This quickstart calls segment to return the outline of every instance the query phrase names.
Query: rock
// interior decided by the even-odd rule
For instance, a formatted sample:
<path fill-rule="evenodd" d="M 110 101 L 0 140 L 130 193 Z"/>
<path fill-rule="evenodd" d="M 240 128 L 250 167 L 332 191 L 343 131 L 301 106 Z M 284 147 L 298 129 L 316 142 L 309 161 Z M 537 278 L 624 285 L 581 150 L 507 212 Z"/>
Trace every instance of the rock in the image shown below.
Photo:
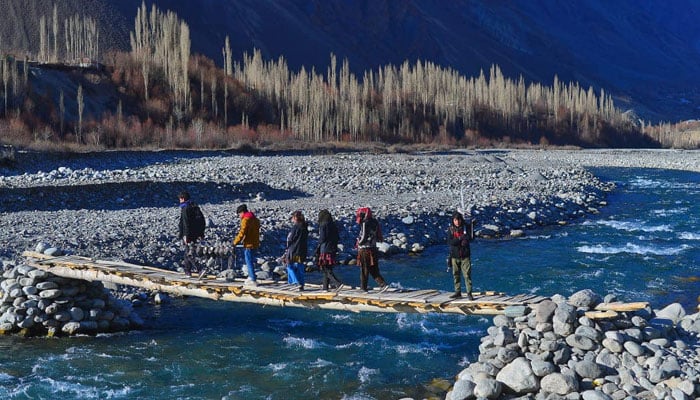
<path fill-rule="evenodd" d="M 84 319 L 85 314 L 83 310 L 81 308 L 77 307 L 72 307 L 69 311 L 71 316 L 71 320 L 74 321 L 80 321 Z"/>
<path fill-rule="evenodd" d="M 525 232 L 523 230 L 519 229 L 514 229 L 510 231 L 509 236 L 513 237 L 514 238 L 523 237 L 525 236 Z"/>
<path fill-rule="evenodd" d="M 154 296 L 154 300 L 155 304 L 166 304 L 170 302 L 170 297 L 167 295 L 169 294 L 159 292 Z"/>
<path fill-rule="evenodd" d="M 61 327 L 61 331 L 69 335 L 72 335 L 78 332 L 81 326 L 82 325 L 78 322 L 68 322 Z"/>
<path fill-rule="evenodd" d="M 43 254 L 50 256 L 55 257 L 63 255 L 63 252 L 59 249 L 55 247 L 52 247 L 45 250 L 44 250 Z"/>
<path fill-rule="evenodd" d="M 540 383 L 541 389 L 547 392 L 563 395 L 578 391 L 579 388 L 578 381 L 572 376 L 559 373 L 550 373 L 542 378 Z"/>
<path fill-rule="evenodd" d="M 451 399 L 458 400 L 473 398 L 474 394 L 474 390 L 476 386 L 476 384 L 470 380 L 460 379 L 455 384 L 451 392 Z"/>
<path fill-rule="evenodd" d="M 656 311 L 656 317 L 651 320 L 652 324 L 666 320 L 671 321 L 672 325 L 677 325 L 680 321 L 686 314 L 684 308 L 678 303 L 674 303 L 667 306 L 660 310 Z"/>
<path fill-rule="evenodd" d="M 35 247 L 35 252 L 40 253 L 44 253 L 45 250 L 49 248 L 49 245 L 43 242 L 39 242 Z"/>
<path fill-rule="evenodd" d="M 51 281 L 44 281 L 46 282 L 41 282 L 36 285 L 37 290 L 47 290 L 56 289 L 60 286 L 56 283 Z"/>
<path fill-rule="evenodd" d="M 601 377 L 603 374 L 603 370 L 600 365 L 592 361 L 584 360 L 579 362 L 574 365 L 574 370 L 579 376 L 583 378 L 594 379 Z"/>
<path fill-rule="evenodd" d="M 581 395 L 583 400 L 612 400 L 612 398 L 601 391 L 593 390 L 586 390 L 588 391 L 584 391 Z"/>
<path fill-rule="evenodd" d="M 539 381 L 532 371 L 529 361 L 523 357 L 519 357 L 501 369 L 501 371 L 497 374 L 496 379 L 504 385 L 510 390 L 517 394 L 534 393 L 539 389 Z"/>
<path fill-rule="evenodd" d="M 646 352 L 645 351 L 643 347 L 637 343 L 633 341 L 626 341 L 623 345 L 624 349 L 632 355 L 632 356 L 637 357 L 642 355 Z"/>
<path fill-rule="evenodd" d="M 594 292 L 590 289 L 584 289 L 571 295 L 568 300 L 568 303 L 576 307 L 581 307 L 591 309 L 601 302 L 601 297 Z"/>
<path fill-rule="evenodd" d="M 502 384 L 496 380 L 492 378 L 488 377 L 480 377 L 476 379 L 476 384 L 474 390 L 474 394 L 477 398 L 496 399 L 500 396 L 502 389 Z"/>
<path fill-rule="evenodd" d="M 587 337 L 579 335 L 573 334 L 566 337 L 566 342 L 569 346 L 585 351 L 593 350 L 598 346 L 594 341 Z"/>
<path fill-rule="evenodd" d="M 529 310 L 530 309 L 526 306 L 507 306 L 504 310 L 504 315 L 507 317 L 513 318 L 520 317 L 526 315 Z"/>
<path fill-rule="evenodd" d="M 543 377 L 550 374 L 554 373 L 557 369 L 557 368 L 553 362 L 545 361 L 539 358 L 534 358 L 531 362 L 531 367 L 534 374 L 539 377 Z"/>
<path fill-rule="evenodd" d="M 44 299 L 55 299 L 62 295 L 62 291 L 59 289 L 51 289 L 49 290 L 42 290 L 39 294 L 40 297 Z"/>

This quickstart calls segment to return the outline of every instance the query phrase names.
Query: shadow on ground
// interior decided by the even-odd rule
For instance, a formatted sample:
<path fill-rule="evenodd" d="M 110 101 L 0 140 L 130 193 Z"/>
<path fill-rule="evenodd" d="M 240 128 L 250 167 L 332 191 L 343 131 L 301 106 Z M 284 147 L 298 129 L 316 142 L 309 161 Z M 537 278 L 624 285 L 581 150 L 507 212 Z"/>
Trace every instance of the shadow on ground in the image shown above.
<path fill-rule="evenodd" d="M 155 182 L 148 181 L 65 186 L 49 186 L 26 188 L 3 188 L 0 192 L 0 212 L 41 211 L 76 210 L 80 209 L 93 210 L 121 210 L 154 207 L 158 208 L 178 206 L 177 194 L 184 189 L 189 191 L 194 201 L 200 204 L 219 204 L 231 201 L 248 201 L 262 191 L 268 200 L 284 200 L 310 196 L 302 191 L 277 189 L 264 183 L 256 182 L 241 184 L 222 184 L 211 182 Z"/>

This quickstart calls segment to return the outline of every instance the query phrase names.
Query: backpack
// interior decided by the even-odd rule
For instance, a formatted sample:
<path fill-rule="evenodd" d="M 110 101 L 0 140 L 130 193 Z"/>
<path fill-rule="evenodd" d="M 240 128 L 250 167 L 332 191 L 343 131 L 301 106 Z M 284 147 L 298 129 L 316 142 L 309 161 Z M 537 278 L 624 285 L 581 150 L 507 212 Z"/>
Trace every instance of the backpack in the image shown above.
<path fill-rule="evenodd" d="M 204 237 L 205 230 L 206 226 L 206 219 L 199 206 L 195 204 L 190 204 L 188 207 L 188 211 L 189 225 L 188 223 L 189 231 L 189 236 L 195 238 L 199 238 Z"/>

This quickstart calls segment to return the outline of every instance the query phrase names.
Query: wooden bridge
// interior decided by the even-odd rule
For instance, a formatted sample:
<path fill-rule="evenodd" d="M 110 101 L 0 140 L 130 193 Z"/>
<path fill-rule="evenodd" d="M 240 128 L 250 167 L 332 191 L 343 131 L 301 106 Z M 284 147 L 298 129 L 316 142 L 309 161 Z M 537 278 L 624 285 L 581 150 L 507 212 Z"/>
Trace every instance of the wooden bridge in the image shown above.
<path fill-rule="evenodd" d="M 201 297 L 207 299 L 268 305 L 337 310 L 356 312 L 446 313 L 485 315 L 501 314 L 510 306 L 531 306 L 548 298 L 542 296 L 527 294 L 511 296 L 497 292 L 475 292 L 474 300 L 449 298 L 451 293 L 432 289 L 414 290 L 391 288 L 382 292 L 376 289 L 365 292 L 356 288 L 344 288 L 338 291 L 325 291 L 318 285 L 306 284 L 303 292 L 297 291 L 297 286 L 275 281 L 258 280 L 258 286 L 247 286 L 241 278 L 229 281 L 210 275 L 202 277 L 189 277 L 182 273 L 151 267 L 116 261 L 102 261 L 72 255 L 55 257 L 33 252 L 24 252 L 28 265 L 44 270 L 61 277 L 91 281 L 99 281 L 142 288 L 176 295 Z M 612 303 L 602 305 L 587 315 L 592 318 L 613 318 L 617 311 L 631 311 L 646 307 L 647 303 Z"/>

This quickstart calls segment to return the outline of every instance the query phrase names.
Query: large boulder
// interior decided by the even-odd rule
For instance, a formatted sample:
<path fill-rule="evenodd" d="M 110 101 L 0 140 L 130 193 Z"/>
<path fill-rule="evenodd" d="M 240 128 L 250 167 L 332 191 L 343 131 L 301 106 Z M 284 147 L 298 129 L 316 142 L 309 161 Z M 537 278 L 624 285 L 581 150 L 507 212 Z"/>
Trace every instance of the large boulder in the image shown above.
<path fill-rule="evenodd" d="M 539 380 L 532 370 L 530 363 L 525 357 L 520 357 L 503 367 L 496 377 L 496 380 L 502 383 L 509 390 L 517 394 L 534 393 L 539 389 Z"/>

